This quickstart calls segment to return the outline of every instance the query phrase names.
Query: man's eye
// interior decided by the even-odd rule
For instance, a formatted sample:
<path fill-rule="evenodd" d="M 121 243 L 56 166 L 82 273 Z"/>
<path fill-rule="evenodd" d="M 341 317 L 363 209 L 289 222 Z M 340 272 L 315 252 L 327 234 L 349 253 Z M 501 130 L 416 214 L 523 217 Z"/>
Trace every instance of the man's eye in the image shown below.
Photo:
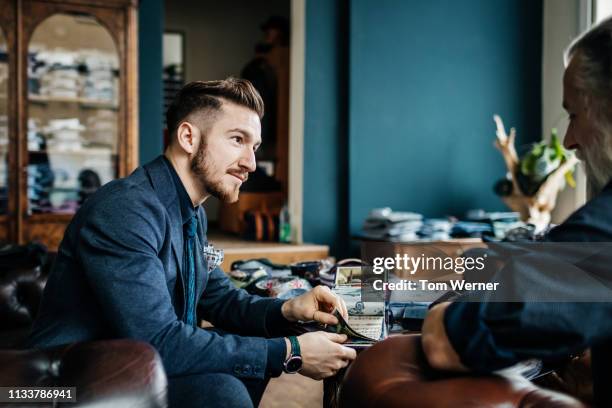
<path fill-rule="evenodd" d="M 240 144 L 242 143 L 243 139 L 241 136 L 233 136 L 232 139 L 233 140 Z"/>

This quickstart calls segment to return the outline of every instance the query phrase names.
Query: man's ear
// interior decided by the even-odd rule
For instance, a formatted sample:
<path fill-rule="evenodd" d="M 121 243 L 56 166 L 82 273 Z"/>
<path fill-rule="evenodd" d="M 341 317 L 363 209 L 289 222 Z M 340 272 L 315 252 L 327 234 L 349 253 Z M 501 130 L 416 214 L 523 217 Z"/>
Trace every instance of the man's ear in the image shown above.
<path fill-rule="evenodd" d="M 190 155 L 194 154 L 197 150 L 197 146 L 199 142 L 200 135 L 199 129 L 190 123 L 185 121 L 186 122 L 181 122 L 177 129 L 177 143 L 186 153 Z"/>

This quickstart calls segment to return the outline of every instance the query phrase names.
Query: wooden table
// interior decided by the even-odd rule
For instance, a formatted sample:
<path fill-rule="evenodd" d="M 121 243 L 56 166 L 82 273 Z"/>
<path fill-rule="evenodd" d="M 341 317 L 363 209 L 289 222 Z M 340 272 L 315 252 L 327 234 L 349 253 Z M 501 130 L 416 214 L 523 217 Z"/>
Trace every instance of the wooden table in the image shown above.
<path fill-rule="evenodd" d="M 329 255 L 329 248 L 327 245 L 307 244 L 292 244 L 272 242 L 258 242 L 242 240 L 234 236 L 225 234 L 211 233 L 208 237 L 209 242 L 217 248 L 224 250 L 224 260 L 220 267 L 225 271 L 228 272 L 232 263 L 238 260 L 244 260 L 258 258 L 266 258 L 275 263 L 287 265 L 296 262 L 326 259 Z"/>

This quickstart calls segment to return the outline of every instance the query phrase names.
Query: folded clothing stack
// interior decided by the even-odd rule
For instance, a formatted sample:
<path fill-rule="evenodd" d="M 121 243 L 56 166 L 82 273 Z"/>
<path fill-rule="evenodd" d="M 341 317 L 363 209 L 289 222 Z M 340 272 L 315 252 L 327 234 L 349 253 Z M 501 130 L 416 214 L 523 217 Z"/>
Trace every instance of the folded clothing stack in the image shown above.
<path fill-rule="evenodd" d="M 50 195 L 54 182 L 54 173 L 48 162 L 41 162 L 39 163 L 30 163 L 28 166 L 28 188 L 29 212 L 34 213 L 49 212 L 52 208 L 50 200 Z"/>
<path fill-rule="evenodd" d="M 412 212 L 406 212 L 392 211 L 390 207 L 385 208 L 373 209 L 364 223 L 361 235 L 363 238 L 395 242 L 420 241 L 442 241 L 454 238 L 470 238 L 504 239 L 512 231 L 520 227 L 525 227 L 525 223 L 520 221 L 518 212 L 487 212 L 483 210 L 470 210 L 460 222 L 454 218 L 425 218 L 420 214 Z"/>
<path fill-rule="evenodd" d="M 79 60 L 84 68 L 84 80 L 82 92 L 82 97 L 93 100 L 111 102 L 116 100 L 115 87 L 115 80 L 118 67 L 118 62 L 116 56 L 96 50 L 82 50 L 79 54 Z"/>
<path fill-rule="evenodd" d="M 87 119 L 86 124 L 87 131 L 83 134 L 85 144 L 107 147 L 114 151 L 116 149 L 116 145 L 118 132 L 118 124 L 116 112 L 108 110 L 97 110 L 94 115 L 90 115 Z"/>
<path fill-rule="evenodd" d="M 423 215 L 411 212 L 394 212 L 388 207 L 371 210 L 363 225 L 362 235 L 367 238 L 376 239 L 391 239 L 401 241 L 409 241 L 418 239 L 418 233 L 423 225 Z"/>
<path fill-rule="evenodd" d="M 82 149 L 81 134 L 85 129 L 78 118 L 69 118 L 65 119 L 53 119 L 49 121 L 45 129 L 45 133 L 49 136 L 48 146 L 51 150 L 64 151 L 78 151 Z"/>
<path fill-rule="evenodd" d="M 0 150 L 5 152 L 8 147 L 8 118 L 6 114 L 0 114 Z"/>
<path fill-rule="evenodd" d="M 78 98 L 81 85 L 81 79 L 76 66 L 52 66 L 40 80 L 40 94 L 52 97 L 61 98 Z"/>
<path fill-rule="evenodd" d="M 46 140 L 43 133 L 44 131 L 40 124 L 40 120 L 33 118 L 28 118 L 27 127 L 28 125 L 27 135 L 28 151 L 33 152 L 37 152 L 46 149 Z"/>
<path fill-rule="evenodd" d="M 440 240 L 445 240 L 450 238 L 450 233 L 454 224 L 452 220 L 444 218 L 438 218 L 426 219 L 420 214 L 412 212 L 407 212 L 393 211 L 388 207 L 373 209 L 364 223 L 363 227 L 362 236 L 372 239 L 377 239 L 395 241 Z"/>
<path fill-rule="evenodd" d="M 77 60 L 77 53 L 63 49 L 58 48 L 53 50 L 42 49 L 39 51 L 30 54 L 29 63 L 30 93 L 53 97 L 74 98 L 78 97 L 82 85 Z"/>
<path fill-rule="evenodd" d="M 37 50 L 29 54 L 28 75 L 29 94 L 61 98 L 79 98 L 99 102 L 116 102 L 117 92 L 116 92 L 118 69 L 118 60 L 116 55 L 97 50 L 87 49 L 72 51 L 59 48 L 49 49 L 36 45 Z"/>

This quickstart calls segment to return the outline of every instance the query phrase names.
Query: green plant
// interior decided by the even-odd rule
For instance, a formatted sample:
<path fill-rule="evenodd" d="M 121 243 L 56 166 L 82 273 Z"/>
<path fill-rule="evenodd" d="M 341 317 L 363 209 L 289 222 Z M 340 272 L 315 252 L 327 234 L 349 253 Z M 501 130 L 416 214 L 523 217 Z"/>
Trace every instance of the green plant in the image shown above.
<path fill-rule="evenodd" d="M 570 152 L 563 147 L 557 135 L 557 129 L 553 128 L 551 132 L 551 139 L 548 143 L 543 141 L 534 145 L 531 149 L 520 161 L 520 174 L 528 178 L 531 183 L 541 183 L 550 174 L 569 158 Z M 565 180 L 571 187 L 575 187 L 575 181 L 573 176 L 574 168 L 573 167 L 565 173 Z"/>

